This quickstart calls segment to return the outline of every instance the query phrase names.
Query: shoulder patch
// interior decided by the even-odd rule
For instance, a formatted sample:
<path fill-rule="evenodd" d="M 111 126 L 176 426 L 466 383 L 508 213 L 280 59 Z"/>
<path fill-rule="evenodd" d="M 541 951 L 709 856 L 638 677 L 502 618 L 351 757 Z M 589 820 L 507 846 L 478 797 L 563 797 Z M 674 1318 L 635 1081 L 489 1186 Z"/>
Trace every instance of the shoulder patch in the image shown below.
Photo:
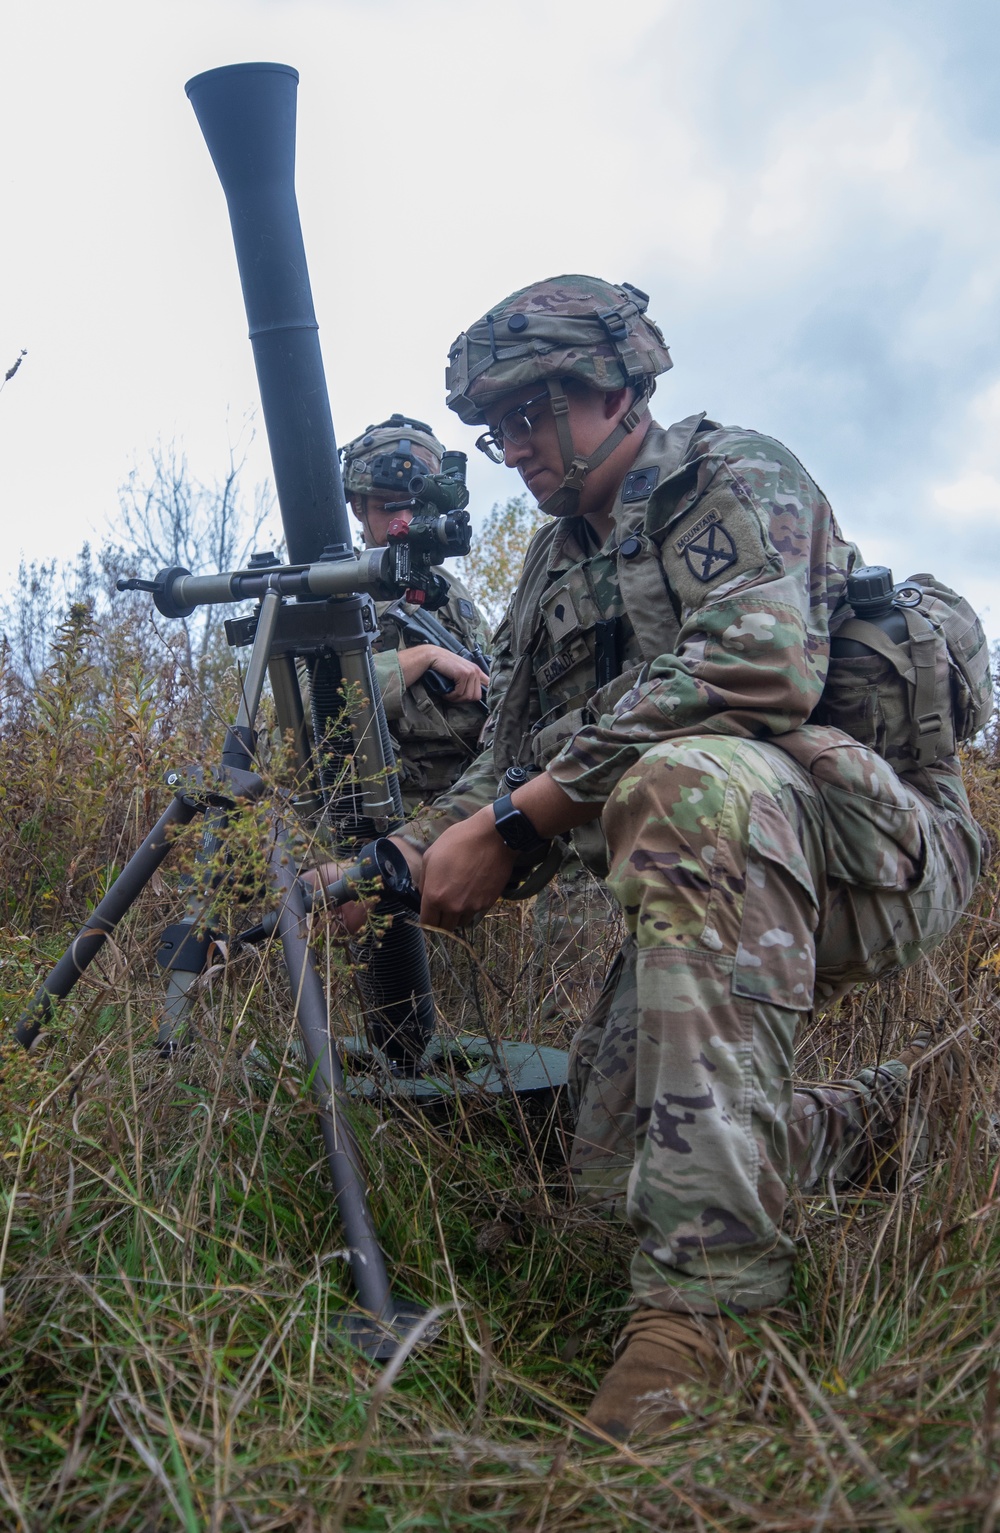
<path fill-rule="evenodd" d="M 461 615 L 469 621 L 474 621 L 476 617 L 476 611 L 474 605 L 471 601 L 461 597 L 458 602 L 458 609 Z"/>
<path fill-rule="evenodd" d="M 674 521 L 663 547 L 664 570 L 684 609 L 690 612 L 704 604 L 712 587 L 737 580 L 752 578 L 768 568 L 774 554 L 754 502 L 739 494 L 728 466 L 723 464 L 705 489 Z"/>
<path fill-rule="evenodd" d="M 693 526 L 685 530 L 674 542 L 674 550 L 678 555 L 682 554 L 689 570 L 702 583 L 712 582 L 739 559 L 733 538 L 722 525 L 722 514 L 714 506 L 697 520 Z"/>

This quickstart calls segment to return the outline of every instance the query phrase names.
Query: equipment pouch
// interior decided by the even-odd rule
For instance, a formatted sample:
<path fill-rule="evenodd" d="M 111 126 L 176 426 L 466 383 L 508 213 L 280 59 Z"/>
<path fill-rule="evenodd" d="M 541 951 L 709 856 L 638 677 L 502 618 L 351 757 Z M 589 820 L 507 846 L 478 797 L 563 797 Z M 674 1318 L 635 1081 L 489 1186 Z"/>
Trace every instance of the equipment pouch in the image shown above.
<path fill-rule="evenodd" d="M 913 773 L 955 753 L 958 743 L 972 739 L 988 722 L 993 704 L 988 642 L 977 615 L 962 597 L 927 574 L 918 574 L 894 588 L 893 607 L 905 618 L 907 638 L 897 642 L 878 626 L 851 616 L 835 630 L 834 638 L 865 646 L 867 654 L 831 657 L 825 689 L 809 723 L 837 727 L 884 758 L 902 775 Z"/>

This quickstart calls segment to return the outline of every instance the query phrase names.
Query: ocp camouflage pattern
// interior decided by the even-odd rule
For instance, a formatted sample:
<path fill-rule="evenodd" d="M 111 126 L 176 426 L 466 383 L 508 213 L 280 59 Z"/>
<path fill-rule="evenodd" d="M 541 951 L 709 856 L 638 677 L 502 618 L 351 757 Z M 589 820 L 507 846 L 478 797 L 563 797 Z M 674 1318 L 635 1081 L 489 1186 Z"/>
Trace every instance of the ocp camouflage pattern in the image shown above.
<path fill-rule="evenodd" d="M 982 849 L 954 757 L 909 780 L 840 730 L 808 723 L 823 693 L 831 632 L 857 552 L 842 536 L 827 500 L 791 452 L 768 437 L 693 417 L 668 429 L 653 426 L 617 496 L 614 532 L 603 549 L 594 548 L 579 520 L 555 521 L 535 536 L 500 639 L 491 697 L 491 742 L 456 785 L 408 828 L 418 846 L 491 801 L 511 759 L 543 765 L 573 799 L 604 804 L 602 818 L 573 836 L 589 867 L 605 867 L 633 939 L 605 1005 L 579 1040 L 575 1073 L 580 1112 L 573 1166 L 587 1195 L 622 1196 L 638 1239 L 632 1284 L 639 1299 L 669 1308 L 753 1310 L 779 1301 L 787 1291 L 793 1252 L 781 1223 L 788 1179 L 826 1169 L 849 1147 L 870 1093 L 864 1080 L 831 1089 L 816 1111 L 793 1110 L 794 1037 L 800 1016 L 853 985 L 916 961 L 950 930 L 973 892 Z M 622 677 L 597 689 L 598 623 L 614 621 Z"/>
<path fill-rule="evenodd" d="M 409 815 L 451 786 L 476 756 L 485 719 L 482 707 L 472 703 L 446 703 L 435 697 L 420 678 L 405 688 L 397 652 L 403 646 L 399 628 L 386 613 L 392 602 L 375 603 L 381 631 L 372 659 L 395 749 L 404 808 Z M 467 648 L 489 654 L 490 638 L 488 626 L 466 587 L 449 568 L 433 571 L 450 585 L 447 602 L 432 615 Z"/>
<path fill-rule="evenodd" d="M 806 1188 L 851 1171 L 872 1118 L 873 1080 L 794 1092 L 794 1040 L 799 1018 L 850 988 L 913 962 L 944 938 L 969 899 L 979 868 L 979 840 L 954 763 L 931 768 L 934 799 L 906 785 L 872 752 L 806 726 L 796 740 L 821 753 L 847 751 L 878 806 L 857 842 L 852 882 L 831 876 L 837 833 L 819 778 L 775 743 L 696 735 L 653 745 L 619 781 L 602 817 L 614 860 L 608 884 L 623 909 L 631 940 L 609 995 L 575 1044 L 574 1081 L 579 1110 L 572 1166 L 583 1196 L 604 1203 L 622 1200 L 639 1241 L 631 1275 L 639 1299 L 669 1308 L 753 1310 L 779 1302 L 787 1290 L 794 1247 L 781 1225 L 789 1181 Z"/>
<path fill-rule="evenodd" d="M 651 395 L 656 377 L 673 366 L 660 328 L 645 314 L 648 296 L 628 283 L 617 285 L 580 274 L 568 274 L 535 283 L 508 296 L 457 338 L 450 349 L 446 376 L 447 404 L 467 423 L 485 423 L 485 412 L 496 398 L 544 378 L 572 377 L 595 389 L 612 390 L 631 384 Z"/>
<path fill-rule="evenodd" d="M 440 469 L 444 448 L 426 424 L 409 421 L 405 417 L 397 416 L 386 422 L 368 426 L 364 432 L 340 448 L 344 489 L 348 497 L 385 492 L 386 486 L 376 489 L 373 483 L 373 462 L 378 455 L 395 452 L 404 442 L 414 461 L 411 470 L 401 477 L 398 489 L 405 492 L 411 475 L 427 469 L 436 474 Z"/>

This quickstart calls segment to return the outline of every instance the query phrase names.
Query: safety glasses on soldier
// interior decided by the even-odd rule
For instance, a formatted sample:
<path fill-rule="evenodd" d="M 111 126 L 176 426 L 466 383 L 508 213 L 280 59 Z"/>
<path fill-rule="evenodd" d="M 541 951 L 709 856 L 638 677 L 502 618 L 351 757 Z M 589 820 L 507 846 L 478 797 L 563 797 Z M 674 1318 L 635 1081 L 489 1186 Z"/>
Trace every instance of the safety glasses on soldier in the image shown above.
<path fill-rule="evenodd" d="M 513 407 L 502 415 L 495 427 L 487 431 L 478 438 L 475 446 L 497 465 L 503 463 L 505 458 L 505 442 L 521 446 L 530 439 L 534 423 L 542 413 L 538 411 L 532 420 L 526 412 L 533 406 L 551 398 L 546 390 Z"/>

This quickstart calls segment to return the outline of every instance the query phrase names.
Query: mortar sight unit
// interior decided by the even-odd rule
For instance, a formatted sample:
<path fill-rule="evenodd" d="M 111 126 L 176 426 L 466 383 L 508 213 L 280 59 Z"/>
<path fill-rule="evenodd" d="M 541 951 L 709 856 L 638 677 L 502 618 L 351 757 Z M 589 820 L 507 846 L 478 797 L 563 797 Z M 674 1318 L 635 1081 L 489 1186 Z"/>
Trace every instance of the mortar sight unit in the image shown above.
<path fill-rule="evenodd" d="M 199 577 L 179 565 L 163 570 L 150 580 L 126 576 L 117 581 L 118 591 L 142 591 L 151 594 L 158 610 L 169 619 L 187 618 L 197 606 L 260 600 L 269 589 L 301 602 L 356 595 L 359 591 L 386 601 L 402 596 L 432 608 L 447 598 L 448 585 L 433 573 L 431 566 L 443 558 L 468 554 L 471 544 L 467 516 L 464 512 L 414 517 L 409 526 L 401 517 L 390 529 L 387 546 L 355 553 L 343 542 L 326 545 L 320 559 L 311 564 L 280 565 L 274 555 L 255 555 L 248 567 Z M 315 614 L 302 622 L 303 639 L 317 631 Z"/>
<path fill-rule="evenodd" d="M 436 474 L 419 470 L 413 473 L 414 459 L 412 453 L 398 450 L 376 454 L 368 461 L 373 489 L 396 492 L 406 490 L 417 501 L 444 511 L 463 510 L 468 504 L 466 481 L 467 454 L 456 450 L 446 450 L 443 455 L 440 472 Z M 405 418 L 393 417 L 393 422 Z M 431 430 L 420 423 L 422 429 Z"/>
<path fill-rule="evenodd" d="M 313 600 L 362 592 L 386 601 L 402 596 L 432 610 L 447 600 L 448 586 L 431 568 L 443 558 L 462 557 L 471 549 L 471 522 L 466 508 L 469 496 L 465 483 L 466 454 L 453 451 L 444 456 L 453 463 L 439 474 L 412 474 L 408 484 L 410 499 L 398 502 L 398 511 L 412 510 L 410 521 L 400 517 L 391 524 L 387 546 L 355 554 L 345 542 L 328 542 L 316 563 L 282 565 L 271 555 L 255 555 L 246 569 L 197 577 L 179 565 L 161 571 L 151 580 L 126 576 L 117 581 L 117 590 L 149 592 L 162 615 L 174 620 L 189 616 L 198 605 L 261 599 L 267 589 L 278 589 L 284 597 Z M 315 631 L 315 618 L 303 626 L 303 633 Z"/>

